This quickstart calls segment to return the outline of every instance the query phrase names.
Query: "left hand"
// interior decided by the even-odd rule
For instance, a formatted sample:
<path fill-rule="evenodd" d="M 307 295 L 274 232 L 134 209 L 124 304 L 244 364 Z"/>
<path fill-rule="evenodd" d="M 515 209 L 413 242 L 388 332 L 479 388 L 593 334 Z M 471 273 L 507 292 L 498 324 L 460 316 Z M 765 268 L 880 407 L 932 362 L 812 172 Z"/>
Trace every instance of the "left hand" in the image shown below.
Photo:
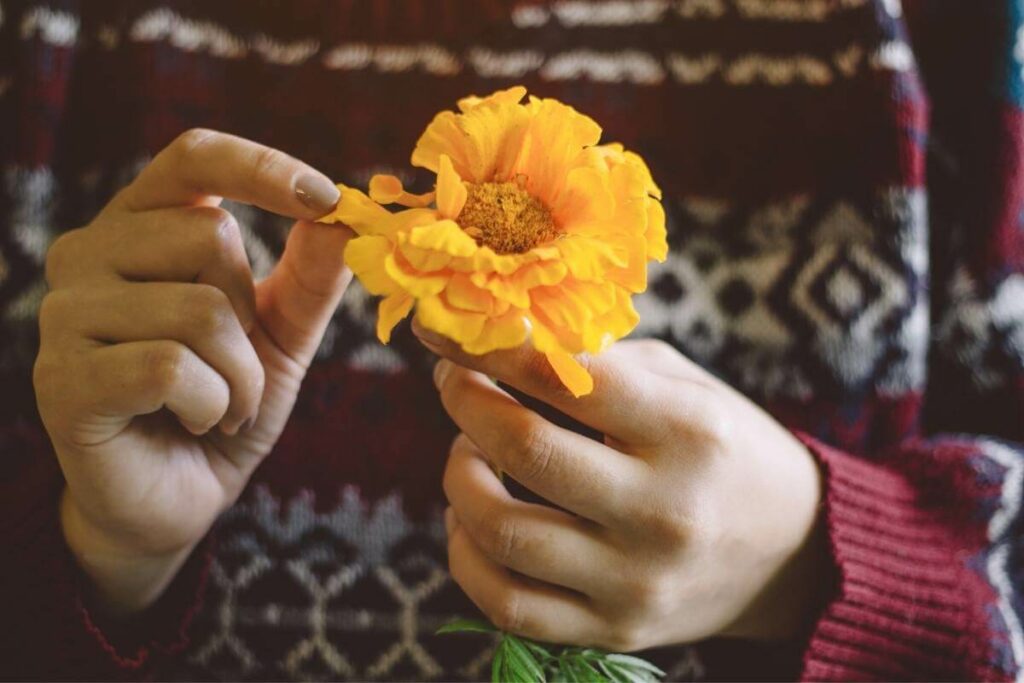
<path fill-rule="evenodd" d="M 596 381 L 593 393 L 577 400 L 564 389 L 543 356 L 526 347 L 479 356 L 465 354 L 453 343 L 414 325 L 423 344 L 442 357 L 433 375 L 446 409 L 462 432 L 452 447 L 444 479 L 448 499 L 449 559 L 452 577 L 498 628 L 534 639 L 627 651 L 694 641 L 715 635 L 781 639 L 797 635 L 815 608 L 828 557 L 815 531 L 821 493 L 820 474 L 808 449 L 756 405 L 660 341 L 624 341 L 600 356 L 580 359 Z M 605 434 L 604 444 L 557 426 L 517 402 L 488 378 L 500 380 Z M 563 510 L 523 501 L 508 494 L 495 470 L 502 471 Z"/>

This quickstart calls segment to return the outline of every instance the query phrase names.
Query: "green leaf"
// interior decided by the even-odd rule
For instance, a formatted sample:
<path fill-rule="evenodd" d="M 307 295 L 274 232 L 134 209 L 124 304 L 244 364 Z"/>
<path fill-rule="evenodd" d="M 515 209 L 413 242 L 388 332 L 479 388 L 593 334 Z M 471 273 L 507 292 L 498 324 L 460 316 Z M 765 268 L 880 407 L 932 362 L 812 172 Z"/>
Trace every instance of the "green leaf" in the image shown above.
<path fill-rule="evenodd" d="M 560 656 L 558 660 L 558 676 L 556 680 L 568 683 L 580 683 L 577 673 L 571 662 L 571 658 L 569 657 Z"/>
<path fill-rule="evenodd" d="M 496 649 L 493 657 L 491 671 L 491 679 L 492 683 L 504 683 L 505 679 L 504 673 L 506 654 L 504 648 L 504 641 L 502 641 Z"/>
<path fill-rule="evenodd" d="M 556 658 L 546 647 L 539 643 L 526 639 L 521 639 L 521 642 L 532 652 L 535 657 L 544 662 Z"/>
<path fill-rule="evenodd" d="M 522 674 L 522 680 L 531 683 L 544 683 L 545 679 L 543 670 L 531 651 L 520 638 L 510 635 L 506 635 L 503 640 L 507 645 L 510 662 L 514 662 L 517 672 Z"/>
<path fill-rule="evenodd" d="M 606 659 L 610 662 L 633 669 L 639 669 L 647 671 L 658 677 L 664 677 L 666 673 L 653 664 L 641 658 L 623 654 L 607 654 Z"/>
<path fill-rule="evenodd" d="M 439 635 L 443 634 L 472 632 L 477 633 L 493 633 L 497 631 L 492 625 L 484 621 L 480 620 L 459 618 L 452 621 L 438 629 L 435 633 Z"/>
<path fill-rule="evenodd" d="M 606 680 L 604 676 L 579 656 L 568 658 L 567 662 L 574 672 L 576 680 L 586 683 L 601 683 Z"/>
<path fill-rule="evenodd" d="M 659 680 L 646 670 L 631 669 L 627 667 L 617 665 L 606 660 L 602 660 L 599 665 L 602 669 L 614 683 L 653 683 Z"/>

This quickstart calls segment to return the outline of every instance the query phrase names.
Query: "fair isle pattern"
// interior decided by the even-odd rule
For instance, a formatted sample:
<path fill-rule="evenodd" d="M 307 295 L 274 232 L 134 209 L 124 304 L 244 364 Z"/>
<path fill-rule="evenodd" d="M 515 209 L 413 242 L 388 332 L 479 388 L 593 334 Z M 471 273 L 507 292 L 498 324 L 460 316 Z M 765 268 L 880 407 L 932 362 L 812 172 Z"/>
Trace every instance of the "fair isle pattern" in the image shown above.
<path fill-rule="evenodd" d="M 800 196 L 758 207 L 739 207 L 704 199 L 684 198 L 673 213 L 672 234 L 681 247 L 672 250 L 667 261 L 650 268 L 650 289 L 636 301 L 642 319 L 635 335 L 666 338 L 706 366 L 713 367 L 746 393 L 767 399 L 799 399 L 858 391 L 870 385 L 882 394 L 896 395 L 923 390 L 928 334 L 928 301 L 923 284 L 928 262 L 924 194 L 893 189 L 865 203 L 848 198 Z"/>
<path fill-rule="evenodd" d="M 362 680 L 484 680 L 488 675 L 494 644 L 490 638 L 436 637 L 435 630 L 455 617 L 473 613 L 472 607 L 447 575 L 444 530 L 439 518 L 417 524 L 406 518 L 395 496 L 368 506 L 352 488 L 345 491 L 334 510 L 316 513 L 311 495 L 303 495 L 282 504 L 266 489 L 258 485 L 217 524 L 218 554 L 212 565 L 205 606 L 193 628 L 194 635 L 180 668 L 158 671 L 158 677 L 180 681 L 212 674 L 219 679 Z M 672 680 L 700 680 L 707 673 L 695 648 L 682 648 L 661 656 Z"/>
<path fill-rule="evenodd" d="M 131 2 L 120 15 L 89 3 L 0 0 L 0 26 L 16 59 L 0 60 L 0 115 L 8 114 L 17 136 L 3 160 L 0 205 L 0 377 L 24 378 L 33 358 L 45 249 L 60 232 L 88 221 L 161 145 L 190 125 L 218 126 L 287 149 L 351 185 L 365 187 L 372 173 L 395 171 L 411 186 L 404 138 L 457 97 L 521 82 L 593 112 L 613 138 L 645 152 L 665 189 L 672 253 L 650 272 L 650 289 L 636 300 L 642 322 L 635 334 L 665 339 L 796 426 L 847 451 L 847 497 L 885 550 L 857 560 L 886 564 L 907 539 L 887 536 L 890 526 L 917 533 L 904 470 L 931 464 L 928 450 L 877 468 L 870 462 L 918 431 L 927 407 L 962 419 L 975 433 L 1019 433 L 1011 401 L 1024 368 L 1024 276 L 1002 264 L 957 257 L 950 273 L 940 267 L 955 233 L 984 233 L 993 226 L 929 213 L 946 207 L 923 157 L 933 144 L 919 76 L 929 54 L 912 50 L 905 24 L 914 7 L 896 0 L 577 0 L 462 3 L 458 39 L 444 33 L 441 9 L 407 22 L 416 3 L 373 3 L 387 18 L 368 11 L 357 29 L 300 16 L 267 21 L 276 0 L 249 3 L 243 18 L 217 11 L 219 3 Z M 439 482 L 447 434 L 429 379 L 428 359 L 403 327 L 388 348 L 374 340 L 375 299 L 354 285 L 333 317 L 286 434 L 240 502 L 219 520 L 204 606 L 195 617 L 186 651 L 154 673 L 167 679 L 441 680 L 485 678 L 492 642 L 433 636 L 436 626 L 473 608 L 447 574 Z M 1024 658 L 1020 500 L 1024 468 L 1016 445 L 975 439 L 967 479 L 993 495 L 963 520 L 987 530 L 978 541 L 951 539 L 989 596 L 973 604 L 990 623 L 988 631 L 968 634 L 1001 672 L 1019 671 Z M 905 575 L 880 590 L 906 591 L 893 598 L 856 594 L 897 628 L 835 622 L 830 637 L 844 649 L 818 651 L 831 672 L 900 671 L 908 652 L 960 637 L 944 616 L 931 623 L 916 582 Z M 654 654 L 673 681 L 728 677 L 729 664 L 748 666 L 731 677 L 774 675 L 773 651 L 753 653 L 705 644 Z M 286 239 L 288 221 L 230 202 L 257 278 L 269 273 Z M 1024 51 L 1018 26 L 1007 67 L 1018 86 Z M 100 97 L 75 89 L 98 76 L 118 82 Z M 900 485 L 872 492 L 866 482 L 879 472 Z M 77 136 L 85 151 L 67 158 L 62 136 Z M 952 568 L 921 566 L 921 577 Z M 24 88 L 25 72 L 39 87 Z"/>
<path fill-rule="evenodd" d="M 832 395 L 871 387 L 885 395 L 923 390 L 929 319 L 923 278 L 927 270 L 926 209 L 922 192 L 892 189 L 866 202 L 848 198 L 803 195 L 758 206 L 733 206 L 711 198 L 687 197 L 670 207 L 669 228 L 674 247 L 667 261 L 650 268 L 648 291 L 635 298 L 642 322 L 632 336 L 664 338 L 686 351 L 691 357 L 719 372 L 744 391 L 761 398 L 806 400 L 816 395 Z M 58 190 L 52 174 L 44 170 L 9 174 L 8 192 L 27 200 L 15 214 L 11 232 L 18 250 L 31 259 L 38 277 L 27 283 L 5 313 L 11 329 L 21 329 L 22 355 L 5 362 L 25 363 L 32 351 L 35 316 L 45 288 L 41 276 L 46 247 L 57 236 L 48 232 Z M 356 282 L 336 313 L 319 350 L 319 358 L 333 357 L 339 333 L 360 340 L 342 351 L 356 369 L 396 373 L 409 364 L 394 347 L 383 347 L 374 339 L 373 314 L 376 301 Z M 283 241 L 290 222 L 250 207 L 231 202 L 224 205 L 236 215 L 256 279 L 267 276 Z M 992 336 L 968 307 L 960 325 L 976 333 L 957 337 L 978 357 L 1003 339 L 1018 343 L 1023 334 Z M 992 310 L 996 322 L 1019 323 L 1019 301 L 1010 285 Z"/>
<path fill-rule="evenodd" d="M 937 345 L 943 358 L 952 366 L 972 369 L 967 378 L 975 388 L 982 391 L 1003 388 L 1012 380 L 1011 368 L 1024 367 L 1024 273 L 1011 273 L 996 284 L 989 293 L 983 293 L 977 281 L 966 268 L 960 267 L 955 272 L 947 294 L 950 304 L 936 326 Z"/>
<path fill-rule="evenodd" d="M 997 592 L 997 604 L 991 615 L 996 631 L 1006 633 L 1006 642 L 997 651 L 1001 652 L 1004 661 L 998 662 L 1005 670 L 1017 671 L 1017 682 L 1024 681 L 1024 604 L 1016 587 L 1022 579 L 1021 560 L 1024 549 L 1021 542 L 1020 519 L 1024 494 L 1024 452 L 1009 444 L 992 440 L 976 440 L 979 479 L 996 481 L 996 498 L 988 521 L 987 534 L 990 545 L 980 558 L 970 558 Z"/>
<path fill-rule="evenodd" d="M 579 80 L 655 86 L 669 79 L 679 85 L 699 85 L 718 81 L 735 86 L 824 86 L 855 75 L 864 67 L 875 70 L 908 71 L 914 67 L 911 49 L 901 39 L 872 45 L 853 43 L 836 48 L 831 55 L 745 53 L 737 55 L 668 51 L 663 54 L 634 49 L 614 51 L 583 49 L 546 52 L 532 49 L 494 50 L 482 45 L 470 45 L 462 54 L 434 43 L 372 45 L 358 42 L 327 46 L 312 38 L 284 42 L 263 34 L 245 36 L 210 21 L 192 20 L 164 6 L 144 13 L 122 32 L 110 25 L 99 26 L 91 36 L 82 35 L 78 18 L 43 6 L 31 9 L 22 17 L 19 34 L 23 40 L 39 39 L 55 47 L 71 47 L 81 40 L 90 40 L 110 51 L 127 41 L 137 43 L 165 42 L 185 52 L 203 52 L 217 58 L 233 60 L 254 56 L 270 64 L 300 66 L 315 58 L 329 70 L 356 71 L 370 70 L 384 74 L 416 72 L 438 77 L 451 77 L 469 70 L 485 78 L 525 78 L 535 73 L 546 82 Z M 512 24 L 522 30 L 538 29 L 555 20 L 565 29 L 653 24 L 670 18 L 784 22 L 823 22 L 836 12 L 872 11 L 869 0 L 733 0 L 698 0 L 625 2 L 621 0 L 571 0 L 553 3 L 550 9 L 528 3 L 512 10 Z M 901 16 L 899 0 L 889 0 L 882 5 L 893 18 Z"/>

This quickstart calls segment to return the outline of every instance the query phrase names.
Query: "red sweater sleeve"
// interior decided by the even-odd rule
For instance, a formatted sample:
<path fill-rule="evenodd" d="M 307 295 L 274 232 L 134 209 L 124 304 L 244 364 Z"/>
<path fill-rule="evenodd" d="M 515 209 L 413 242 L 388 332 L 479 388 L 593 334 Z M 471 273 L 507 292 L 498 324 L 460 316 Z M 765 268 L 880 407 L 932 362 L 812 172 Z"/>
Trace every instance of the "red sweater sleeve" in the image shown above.
<path fill-rule="evenodd" d="M 1008 576 L 1008 553 L 1016 540 L 1011 532 L 1019 518 L 1023 455 L 1020 448 L 990 440 L 938 440 L 909 444 L 873 462 L 847 454 L 798 434 L 822 463 L 826 481 L 825 516 L 831 551 L 839 576 L 837 589 L 815 625 L 803 659 L 804 680 L 998 680 L 1011 679 L 1017 667 L 1012 652 L 1020 635 L 1019 617 L 1011 606 L 1021 595 Z"/>
<path fill-rule="evenodd" d="M 0 454 L 17 464 L 0 479 L 0 604 L 4 607 L 0 616 L 0 678 L 135 680 L 147 677 L 159 664 L 160 659 L 180 651 L 187 643 L 188 626 L 200 605 L 211 554 L 209 540 L 200 546 L 158 603 L 128 624 L 104 625 L 88 607 L 81 574 L 63 538 L 58 516 L 58 499 L 63 486 L 62 476 L 44 437 L 27 427 L 0 431 Z"/>

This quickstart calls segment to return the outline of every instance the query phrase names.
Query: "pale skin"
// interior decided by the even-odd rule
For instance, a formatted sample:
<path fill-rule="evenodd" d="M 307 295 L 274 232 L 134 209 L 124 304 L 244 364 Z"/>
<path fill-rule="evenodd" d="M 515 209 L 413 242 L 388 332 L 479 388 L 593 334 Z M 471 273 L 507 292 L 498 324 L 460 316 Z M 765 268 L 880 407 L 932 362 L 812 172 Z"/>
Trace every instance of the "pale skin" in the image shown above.
<path fill-rule="evenodd" d="M 190 131 L 169 146 L 88 225 L 56 241 L 47 258 L 50 289 L 40 313 L 41 345 L 34 377 L 39 408 L 67 481 L 60 508 L 64 537 L 93 589 L 90 600 L 113 617 L 128 617 L 154 604 L 220 513 L 232 505 L 282 432 L 322 334 L 351 277 L 341 259 L 350 231 L 309 222 L 329 211 L 336 198 L 326 177 L 294 158 L 245 140 L 208 131 Z M 557 382 L 543 358 L 527 348 L 469 357 L 448 341 L 414 326 L 425 346 L 443 357 L 434 374 L 442 402 L 462 432 L 452 447 L 444 481 L 451 575 L 498 627 L 537 639 L 629 650 L 718 636 L 790 638 L 813 609 L 827 556 L 815 531 L 820 494 L 819 472 L 805 448 L 767 414 L 663 343 L 621 342 L 599 357 L 583 359 L 596 381 L 593 395 L 575 400 Z M 218 205 L 224 196 L 297 219 L 280 261 L 266 280 L 254 282 L 235 220 Z M 607 435 L 603 444 L 562 429 L 518 404 L 487 377 L 508 383 Z M 563 509 L 523 502 L 508 495 L 497 468 Z"/>
<path fill-rule="evenodd" d="M 462 431 L 452 446 L 443 485 L 451 505 L 446 514 L 451 575 L 489 619 L 501 629 L 543 641 L 576 643 L 623 651 L 696 641 L 713 636 L 784 640 L 799 634 L 828 584 L 827 555 L 816 527 L 821 490 L 819 470 L 805 447 L 760 408 L 661 341 L 622 341 L 600 356 L 582 359 L 595 380 L 594 393 L 577 400 L 562 386 L 542 355 L 526 347 L 479 356 L 464 353 L 453 343 L 414 324 L 414 331 L 427 348 L 442 356 L 433 376 L 445 408 Z M 552 424 L 516 401 L 489 378 L 504 382 L 605 435 L 603 443 Z M 511 497 L 498 473 L 510 476 L 560 509 Z"/>
<path fill-rule="evenodd" d="M 41 347 L 33 373 L 38 405 L 67 481 L 59 512 L 67 544 L 93 586 L 95 605 L 115 616 L 133 614 L 154 603 L 219 514 L 235 501 L 255 468 L 274 445 L 289 416 L 303 378 L 329 320 L 351 278 L 341 256 L 351 231 L 309 222 L 332 209 L 338 192 L 324 175 L 284 153 L 235 137 L 198 129 L 184 134 L 167 148 L 86 227 L 67 233 L 51 247 L 45 268 L 50 289 L 40 312 Z M 299 219 L 290 232 L 284 254 L 266 281 L 254 282 L 236 221 L 218 205 L 224 196 Z"/>

